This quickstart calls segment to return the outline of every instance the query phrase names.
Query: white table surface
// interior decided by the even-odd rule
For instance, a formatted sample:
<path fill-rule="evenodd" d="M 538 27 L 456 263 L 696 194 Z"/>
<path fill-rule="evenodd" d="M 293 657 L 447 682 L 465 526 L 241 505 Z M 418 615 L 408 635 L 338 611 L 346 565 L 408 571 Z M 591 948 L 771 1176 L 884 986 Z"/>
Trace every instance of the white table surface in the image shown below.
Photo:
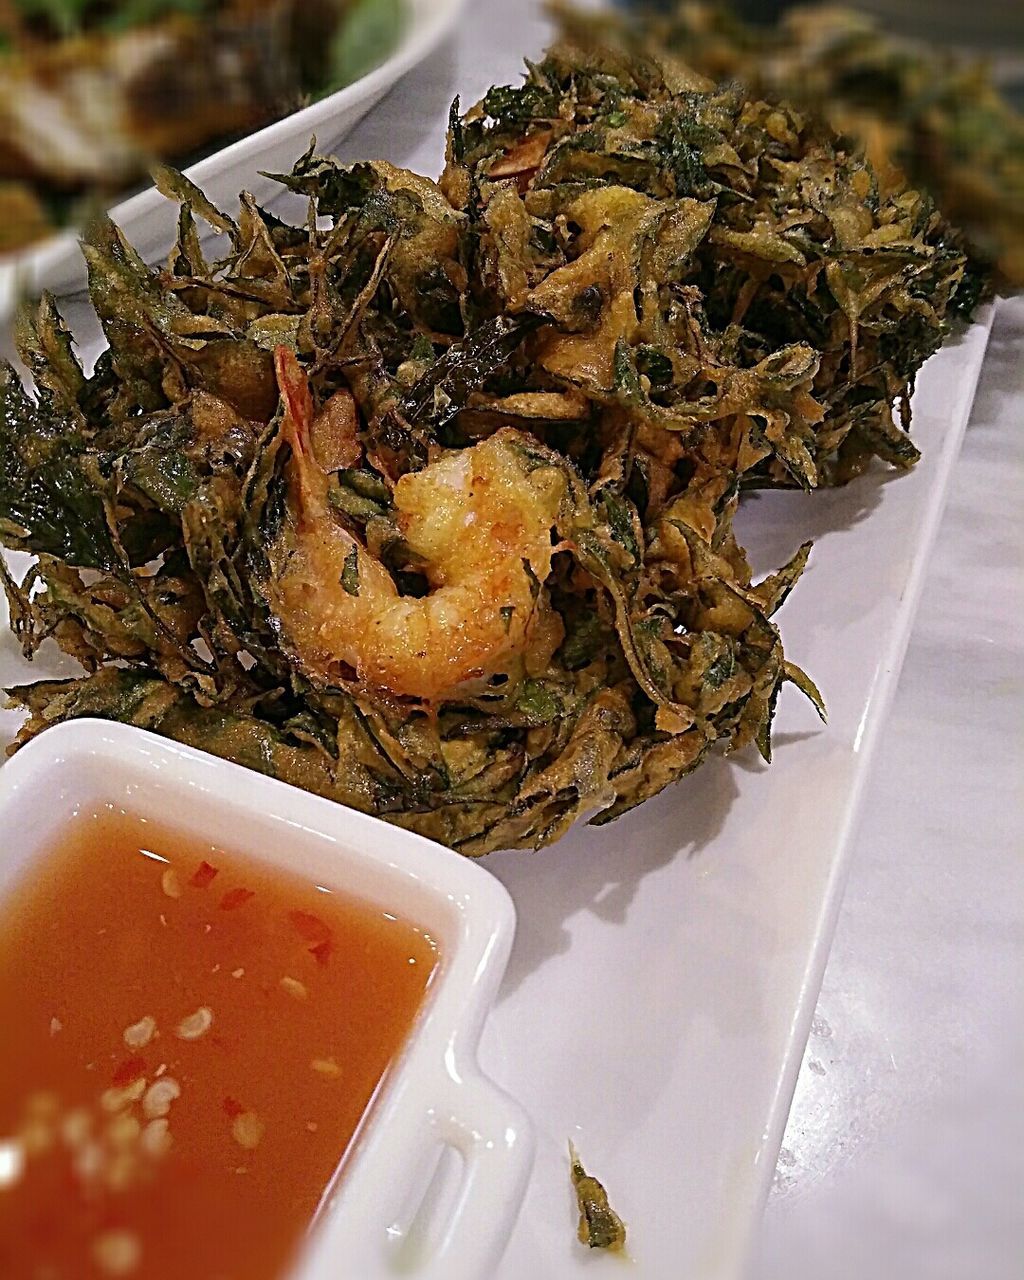
<path fill-rule="evenodd" d="M 1024 1274 L 1024 1104 L 1020 1051 L 1024 1046 L 1024 637 L 1024 298 L 1002 305 L 894 705 L 877 755 L 840 921 L 797 1091 L 753 1269 L 757 1280 L 1019 1280 Z M 492 84 L 516 81 L 521 58 L 541 51 L 548 31 L 533 0 L 470 0 L 457 40 L 399 86 L 343 146 L 349 158 L 378 155 L 432 174 L 440 165 L 440 117 L 455 91 L 468 106 Z"/>
<path fill-rule="evenodd" d="M 798 1087 L 754 1265 L 755 1280 L 1020 1280 L 1024 1271 L 1024 1105 L 1020 1052 L 1024 1047 L 1024 680 L 1024 298 L 1002 304 L 889 724 L 878 750 L 840 921 Z M 457 91 L 467 106 L 493 84 L 516 80 L 523 56 L 537 56 L 548 33 L 534 0 L 470 0 L 455 41 L 410 75 L 342 145 L 344 159 L 379 156 L 430 174 L 440 170 L 447 105 Z"/>

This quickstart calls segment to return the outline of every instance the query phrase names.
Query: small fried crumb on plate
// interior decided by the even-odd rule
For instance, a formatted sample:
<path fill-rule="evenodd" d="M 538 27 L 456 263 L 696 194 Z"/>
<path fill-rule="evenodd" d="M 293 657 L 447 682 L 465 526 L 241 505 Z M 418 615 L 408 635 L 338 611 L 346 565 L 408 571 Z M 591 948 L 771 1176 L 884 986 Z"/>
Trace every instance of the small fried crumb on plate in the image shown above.
<path fill-rule="evenodd" d="M 579 1210 L 578 1238 L 581 1243 L 592 1249 L 600 1249 L 612 1252 L 622 1252 L 625 1248 L 627 1231 L 624 1223 L 611 1206 L 606 1190 L 600 1181 L 588 1173 L 584 1168 L 574 1145 L 570 1140 L 569 1149 L 571 1178 Z"/>
<path fill-rule="evenodd" d="M 493 1274 L 525 1190 L 533 1146 L 525 1115 L 476 1066 L 476 1042 L 507 961 L 514 925 L 512 902 L 493 876 L 425 839 L 129 727 L 80 720 L 33 744 L 0 774 L 0 816 L 7 854 L 0 864 L 0 1022 L 23 1029 L 0 1048 L 0 1275 L 20 1277 L 43 1269 L 56 1280 L 120 1276 L 175 1280 L 188 1273 L 244 1274 L 248 1280 L 327 1280 L 339 1273 L 374 1280 L 400 1275 L 427 1280 L 475 1280 Z M 462 1157 L 447 1181 L 432 1172 L 446 1146 Z"/>

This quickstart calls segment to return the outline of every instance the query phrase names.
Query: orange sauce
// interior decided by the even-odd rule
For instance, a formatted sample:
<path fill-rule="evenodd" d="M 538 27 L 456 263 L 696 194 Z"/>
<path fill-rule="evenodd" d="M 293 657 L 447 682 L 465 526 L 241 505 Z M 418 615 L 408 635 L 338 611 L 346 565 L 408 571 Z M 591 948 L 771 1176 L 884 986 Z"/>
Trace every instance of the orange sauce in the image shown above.
<path fill-rule="evenodd" d="M 146 1280 L 278 1280 L 290 1263 L 387 1068 L 404 1044 L 438 961 L 434 941 L 410 924 L 292 876 L 185 838 L 120 812 L 106 811 L 76 820 L 0 912 L 0 1272 L 4 1280 L 104 1280 L 113 1275 Z"/>

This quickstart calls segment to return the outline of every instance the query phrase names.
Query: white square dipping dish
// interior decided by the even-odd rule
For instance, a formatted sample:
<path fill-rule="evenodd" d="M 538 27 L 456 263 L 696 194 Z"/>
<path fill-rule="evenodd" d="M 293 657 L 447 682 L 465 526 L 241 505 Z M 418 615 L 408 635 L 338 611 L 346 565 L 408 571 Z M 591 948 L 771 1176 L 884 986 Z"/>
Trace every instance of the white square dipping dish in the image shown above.
<path fill-rule="evenodd" d="M 478 1039 L 506 967 L 515 927 L 515 911 L 507 891 L 493 876 L 468 860 L 426 839 L 223 760 L 128 726 L 97 720 L 81 720 L 55 727 L 22 749 L 0 772 L 0 902 L 47 857 L 61 828 L 79 811 L 112 805 L 258 862 L 281 867 L 400 916 L 429 931 L 438 943 L 439 962 L 406 1043 L 382 1082 L 337 1170 L 294 1268 L 281 1280 L 482 1280 L 493 1275 L 524 1196 L 532 1159 L 532 1133 L 523 1109 L 481 1074 L 476 1059 Z"/>

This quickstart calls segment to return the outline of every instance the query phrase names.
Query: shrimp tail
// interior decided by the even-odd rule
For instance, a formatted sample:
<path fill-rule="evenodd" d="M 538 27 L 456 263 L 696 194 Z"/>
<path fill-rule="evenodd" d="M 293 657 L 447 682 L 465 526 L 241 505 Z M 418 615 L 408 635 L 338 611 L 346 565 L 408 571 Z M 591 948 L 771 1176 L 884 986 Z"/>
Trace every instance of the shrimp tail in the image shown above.
<path fill-rule="evenodd" d="M 308 380 L 293 351 L 288 347 L 280 345 L 274 349 L 274 361 L 276 377 L 284 408 L 283 428 L 287 441 L 299 459 L 312 458 L 310 434 L 313 417 L 313 402 Z"/>
<path fill-rule="evenodd" d="M 274 351 L 275 372 L 284 411 L 282 418 L 282 433 L 292 452 L 296 495 L 299 508 L 304 514 L 314 518 L 319 513 L 315 508 L 326 500 L 326 479 L 316 460 L 312 445 L 311 433 L 314 414 L 314 405 L 308 379 L 293 351 L 280 344 Z"/>

